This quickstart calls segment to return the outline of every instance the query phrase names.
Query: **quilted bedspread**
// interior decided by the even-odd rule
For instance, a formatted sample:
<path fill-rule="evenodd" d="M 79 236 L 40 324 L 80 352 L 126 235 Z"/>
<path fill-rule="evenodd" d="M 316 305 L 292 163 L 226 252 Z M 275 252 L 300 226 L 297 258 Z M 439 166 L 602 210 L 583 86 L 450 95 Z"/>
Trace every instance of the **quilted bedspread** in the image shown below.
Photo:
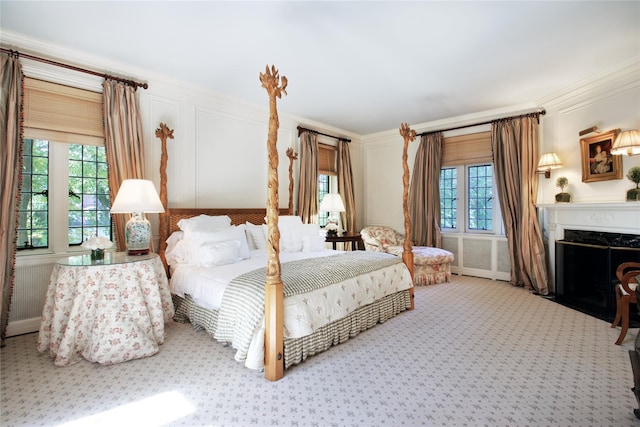
<path fill-rule="evenodd" d="M 385 296 L 411 287 L 410 277 L 400 258 L 387 254 L 376 252 L 357 251 L 344 253 L 327 257 L 305 259 L 281 264 L 281 277 L 284 285 L 285 305 L 285 336 L 289 338 L 302 336 L 325 324 L 342 317 L 352 311 Z M 266 267 L 240 275 L 231 282 L 224 292 L 214 337 L 218 340 L 230 343 L 237 351 L 236 360 L 245 360 L 252 340 L 256 334 L 263 326 Z M 298 331 L 297 320 L 302 324 Z"/>

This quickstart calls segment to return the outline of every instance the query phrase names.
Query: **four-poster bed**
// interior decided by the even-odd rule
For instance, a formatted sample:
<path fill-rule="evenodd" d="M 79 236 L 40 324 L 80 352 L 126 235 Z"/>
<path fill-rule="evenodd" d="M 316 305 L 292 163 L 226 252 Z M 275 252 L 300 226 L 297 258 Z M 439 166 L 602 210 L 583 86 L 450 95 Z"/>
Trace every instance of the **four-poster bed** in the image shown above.
<path fill-rule="evenodd" d="M 276 69 L 267 67 L 260 79 L 270 98 L 270 113 L 268 143 L 268 192 L 266 209 L 172 209 L 165 205 L 165 213 L 160 222 L 160 253 L 171 269 L 171 285 L 176 311 L 175 320 L 191 322 L 197 330 L 205 330 L 216 339 L 230 344 L 236 351 L 235 359 L 243 361 L 247 367 L 264 370 L 266 379 L 274 381 L 283 377 L 285 369 L 346 340 L 413 307 L 413 287 L 411 271 L 398 257 L 361 251 L 345 252 L 325 249 L 323 239 L 318 233 L 302 235 L 302 250 L 292 250 L 292 241 L 300 242 L 299 231 L 306 227 L 313 229 L 314 224 L 291 224 L 290 209 L 278 208 L 278 153 L 276 148 L 278 123 L 276 100 L 285 90 L 288 81 L 283 76 L 281 81 Z M 183 251 L 179 248 L 196 248 L 192 225 L 222 219 L 229 221 L 222 229 L 201 234 L 235 233 L 240 227 L 256 248 L 243 258 L 233 251 L 233 261 L 211 267 L 196 265 L 185 255 L 207 250 L 216 244 L 216 251 L 228 242 L 218 240 L 197 246 L 197 251 Z M 163 142 L 163 160 L 161 166 L 161 200 L 166 203 L 166 138 L 173 133 L 163 123 L 156 134 Z M 203 285 L 202 277 L 212 275 L 212 271 L 225 277 L 222 290 L 213 292 L 209 282 Z M 204 301 L 207 297 L 217 292 L 218 297 Z M 251 303 L 255 306 L 253 311 L 244 311 Z M 287 219 L 287 223 L 279 227 L 279 221 Z M 293 161 L 293 153 L 287 152 L 288 157 Z M 254 269 L 259 263 L 263 268 Z"/>

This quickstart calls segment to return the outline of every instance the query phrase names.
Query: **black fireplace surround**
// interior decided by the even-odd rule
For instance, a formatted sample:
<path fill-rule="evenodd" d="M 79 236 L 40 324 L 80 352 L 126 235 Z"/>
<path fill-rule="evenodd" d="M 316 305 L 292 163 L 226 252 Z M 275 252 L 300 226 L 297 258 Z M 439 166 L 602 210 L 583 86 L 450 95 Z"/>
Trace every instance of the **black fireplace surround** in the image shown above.
<path fill-rule="evenodd" d="M 577 230 L 565 230 L 564 239 L 555 241 L 556 265 L 555 280 L 556 278 L 555 301 L 567 306 L 609 322 L 613 321 L 616 311 L 615 286 L 619 283 L 616 274 L 616 269 L 621 263 L 631 261 L 640 262 L 640 235 Z M 640 317 L 635 306 L 630 311 L 630 327 L 640 327 Z"/>

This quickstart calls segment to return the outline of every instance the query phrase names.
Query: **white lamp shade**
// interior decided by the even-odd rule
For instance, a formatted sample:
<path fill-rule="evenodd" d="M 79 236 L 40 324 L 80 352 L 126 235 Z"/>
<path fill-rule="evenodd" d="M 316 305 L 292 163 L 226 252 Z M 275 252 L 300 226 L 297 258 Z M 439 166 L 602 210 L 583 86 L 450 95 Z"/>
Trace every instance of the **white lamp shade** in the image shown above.
<path fill-rule="evenodd" d="M 553 169 L 559 168 L 563 166 L 557 154 L 553 152 L 544 153 L 540 158 L 538 165 L 538 170 L 542 170 Z"/>
<path fill-rule="evenodd" d="M 611 154 L 618 155 L 622 154 L 627 155 L 633 155 L 640 154 L 640 131 L 636 130 L 629 130 L 620 132 L 613 145 L 612 149 L 610 150 Z"/>
<path fill-rule="evenodd" d="M 117 194 L 110 211 L 112 213 L 133 213 L 135 212 L 160 213 L 164 212 L 164 208 L 161 202 L 153 183 L 149 180 L 139 179 L 128 179 L 123 181 Z"/>
<path fill-rule="evenodd" d="M 340 195 L 335 193 L 326 193 L 323 198 L 319 210 L 325 212 L 345 212 L 344 204 Z"/>

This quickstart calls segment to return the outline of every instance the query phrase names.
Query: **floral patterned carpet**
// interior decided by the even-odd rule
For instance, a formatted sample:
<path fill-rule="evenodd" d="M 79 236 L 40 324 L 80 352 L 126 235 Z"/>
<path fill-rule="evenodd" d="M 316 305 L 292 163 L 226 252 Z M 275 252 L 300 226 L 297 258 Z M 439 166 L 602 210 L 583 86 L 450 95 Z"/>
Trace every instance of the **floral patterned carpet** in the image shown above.
<path fill-rule="evenodd" d="M 264 379 L 262 372 L 250 371 L 234 360 L 232 350 L 183 324 L 168 323 L 165 342 L 155 356 L 106 367 L 84 361 L 68 367 L 59 367 L 36 351 L 37 333 L 10 338 L 0 354 L 1 426 L 418 426 L 539 425 L 568 426 L 605 426 L 638 425 L 632 411 L 637 406 L 631 390 L 632 376 L 628 353 L 638 329 L 630 330 L 622 346 L 613 345 L 620 331 L 607 323 L 502 282 L 454 275 L 451 283 L 416 288 L 416 310 L 406 312 L 286 371 L 284 379 L 273 383 Z"/>

